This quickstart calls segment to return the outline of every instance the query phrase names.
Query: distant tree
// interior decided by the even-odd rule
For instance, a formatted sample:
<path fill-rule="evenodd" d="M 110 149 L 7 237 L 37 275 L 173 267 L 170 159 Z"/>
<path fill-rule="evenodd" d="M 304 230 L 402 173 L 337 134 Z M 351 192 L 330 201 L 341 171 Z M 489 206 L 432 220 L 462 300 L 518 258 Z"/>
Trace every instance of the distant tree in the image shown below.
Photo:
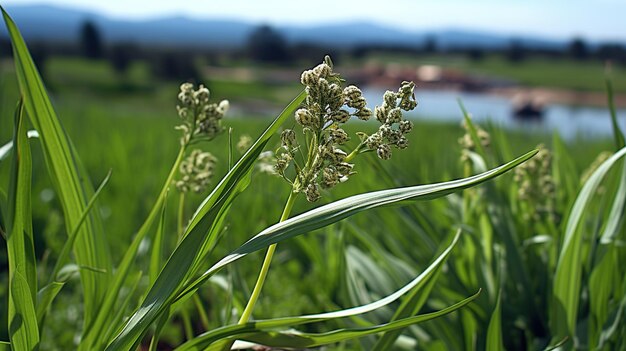
<path fill-rule="evenodd" d="M 423 45 L 423 51 L 426 53 L 435 53 L 438 51 L 438 47 L 437 42 L 435 37 L 431 35 L 426 38 Z"/>
<path fill-rule="evenodd" d="M 474 48 L 469 48 L 467 51 L 467 55 L 470 60 L 476 62 L 481 61 L 484 59 L 485 53 L 484 49 L 483 49 L 479 47 L 472 47 Z"/>
<path fill-rule="evenodd" d="M 49 56 L 49 50 L 45 44 L 41 42 L 35 43 L 30 47 L 30 53 L 34 63 L 38 70 L 40 74 L 45 81 L 46 74 L 46 62 Z"/>
<path fill-rule="evenodd" d="M 165 80 L 176 81 L 181 81 L 200 82 L 201 78 L 200 73 L 195 64 L 195 57 L 186 52 L 155 52 L 150 55 L 151 57 L 150 62 L 153 73 L 158 77 Z"/>
<path fill-rule="evenodd" d="M 290 57 L 286 40 L 278 31 L 267 25 L 262 25 L 252 32 L 248 40 L 247 48 L 251 58 L 258 61 L 269 62 L 283 62 L 288 61 Z"/>
<path fill-rule="evenodd" d="M 11 43 L 9 39 L 4 37 L 0 37 L 0 57 L 11 57 L 12 55 L 12 48 Z"/>
<path fill-rule="evenodd" d="M 101 35 L 96 25 L 91 21 L 85 21 L 82 25 L 80 29 L 80 45 L 82 52 L 83 56 L 90 59 L 97 59 L 102 58 L 104 53 L 103 44 L 102 40 Z"/>
<path fill-rule="evenodd" d="M 588 46 L 585 41 L 581 38 L 575 38 L 568 44 L 568 52 L 570 56 L 576 60 L 583 60 L 587 59 L 589 55 L 589 51 Z"/>
<path fill-rule="evenodd" d="M 112 46 L 109 53 L 109 60 L 113 68 L 117 73 L 121 75 L 125 75 L 128 69 L 134 58 L 134 54 L 138 49 L 136 45 L 132 43 L 120 43 Z"/>
<path fill-rule="evenodd" d="M 616 43 L 604 43 L 597 48 L 596 54 L 601 60 L 605 61 L 609 60 L 618 62 L 624 64 L 626 63 L 626 46 Z"/>
<path fill-rule="evenodd" d="M 527 52 L 522 43 L 518 40 L 513 39 L 505 52 L 505 55 L 508 60 L 514 63 L 517 63 L 522 61 L 526 58 Z"/>

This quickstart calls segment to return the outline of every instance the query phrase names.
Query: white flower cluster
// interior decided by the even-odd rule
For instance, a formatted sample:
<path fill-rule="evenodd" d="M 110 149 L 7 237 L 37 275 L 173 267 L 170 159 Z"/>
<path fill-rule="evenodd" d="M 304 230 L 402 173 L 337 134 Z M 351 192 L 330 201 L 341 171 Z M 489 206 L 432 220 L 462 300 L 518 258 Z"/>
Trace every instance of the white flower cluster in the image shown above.
<path fill-rule="evenodd" d="M 376 118 L 381 124 L 377 132 L 371 135 L 361 134 L 361 137 L 369 150 L 375 150 L 379 158 L 385 160 L 391 158 L 393 146 L 399 149 L 404 149 L 408 147 L 408 141 L 405 136 L 413 130 L 413 122 L 403 119 L 402 111 L 412 111 L 417 105 L 414 93 L 415 83 L 404 81 L 401 86 L 398 92 L 386 91 L 383 97 L 383 102 L 381 106 L 376 106 L 375 111 Z"/>
<path fill-rule="evenodd" d="M 361 120 L 368 120 L 373 113 L 366 105 L 366 101 L 358 87 L 352 85 L 342 88 L 342 81 L 338 74 L 333 72 L 332 60 L 327 56 L 324 63 L 302 73 L 301 82 L 305 86 L 307 97 L 302 108 L 298 109 L 295 114 L 295 120 L 302 127 L 304 132 L 310 136 L 303 165 L 298 165 L 295 161 L 298 152 L 302 152 L 294 130 L 288 129 L 281 134 L 281 147 L 277 153 L 275 168 L 276 173 L 286 178 L 285 172 L 290 164 L 294 163 L 296 170 L 296 180 L 292 183 L 295 192 L 304 192 L 308 200 L 312 202 L 320 198 L 320 188 L 330 188 L 346 180 L 352 173 L 353 164 L 344 161 L 348 153 L 339 148 L 349 140 L 348 134 L 340 127 L 353 116 Z"/>
<path fill-rule="evenodd" d="M 181 162 L 179 169 L 181 179 L 175 182 L 175 184 L 179 191 L 184 192 L 194 191 L 194 192 L 199 193 L 203 192 L 209 184 L 214 172 L 215 165 L 217 160 L 210 152 L 202 152 L 199 148 L 192 151 L 190 155 Z"/>
<path fill-rule="evenodd" d="M 181 139 L 181 144 L 187 144 L 193 140 L 211 140 L 224 130 L 220 123 L 229 107 L 228 100 L 222 100 L 219 104 L 213 103 L 209 103 L 210 91 L 201 84 L 196 91 L 192 83 L 183 83 L 180 87 L 180 92 L 178 96 L 180 103 L 177 107 L 178 115 L 184 123 L 176 128 L 183 131 L 183 135 Z"/>

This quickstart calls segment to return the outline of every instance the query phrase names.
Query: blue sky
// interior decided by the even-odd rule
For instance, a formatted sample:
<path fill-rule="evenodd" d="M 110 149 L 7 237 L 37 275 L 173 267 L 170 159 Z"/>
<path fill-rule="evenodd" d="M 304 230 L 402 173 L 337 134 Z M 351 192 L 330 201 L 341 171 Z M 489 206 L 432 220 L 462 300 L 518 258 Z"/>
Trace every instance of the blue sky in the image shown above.
<path fill-rule="evenodd" d="M 364 20 L 411 30 L 450 28 L 465 28 L 497 32 L 505 34 L 535 34 L 555 38 L 568 38 L 579 36 L 589 39 L 626 41 L 626 0 L 449 0 L 381 0 L 376 2 L 360 0 L 237 0 L 219 1 L 197 0 L 192 1 L 152 0 L 4 0 L 3 5 L 34 4 L 54 4 L 95 11 L 111 17 L 129 19 L 141 19 L 175 15 L 182 15 L 194 18 L 228 18 L 275 24 L 308 24 Z"/>

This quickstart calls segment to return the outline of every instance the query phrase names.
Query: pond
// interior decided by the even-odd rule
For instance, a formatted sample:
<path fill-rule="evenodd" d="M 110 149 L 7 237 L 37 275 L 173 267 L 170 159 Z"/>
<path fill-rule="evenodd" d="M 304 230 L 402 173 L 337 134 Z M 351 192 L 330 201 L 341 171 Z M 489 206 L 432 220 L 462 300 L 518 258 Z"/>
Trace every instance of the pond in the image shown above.
<path fill-rule="evenodd" d="M 534 132 L 551 133 L 556 129 L 564 139 L 610 137 L 612 133 L 610 117 L 608 108 L 572 106 L 557 104 L 545 105 L 541 118 L 525 119 L 515 118 L 513 112 L 514 108 L 511 100 L 505 97 L 487 94 L 437 90 L 420 90 L 415 92 L 419 104 L 416 110 L 410 114 L 416 118 L 420 118 L 443 121 L 462 121 L 462 114 L 457 99 L 461 99 L 466 109 L 472 116 L 474 121 L 481 122 L 489 120 L 496 125 L 506 128 Z M 365 89 L 364 95 L 372 105 L 378 103 L 384 91 L 379 89 Z M 618 122 L 622 131 L 626 131 L 626 109 L 617 109 Z"/>

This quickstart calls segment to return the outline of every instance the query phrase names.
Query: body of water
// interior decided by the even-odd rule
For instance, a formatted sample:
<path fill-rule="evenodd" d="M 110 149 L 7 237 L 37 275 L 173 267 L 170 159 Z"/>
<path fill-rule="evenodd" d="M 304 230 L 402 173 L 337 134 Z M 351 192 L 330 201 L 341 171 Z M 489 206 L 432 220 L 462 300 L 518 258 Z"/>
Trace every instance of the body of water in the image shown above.
<path fill-rule="evenodd" d="M 466 109 L 472 116 L 474 121 L 481 122 L 489 120 L 493 123 L 504 128 L 521 130 L 532 132 L 551 133 L 557 129 L 564 139 L 608 137 L 612 136 L 612 128 L 608 108 L 570 106 L 558 104 L 545 105 L 541 118 L 529 119 L 516 118 L 513 113 L 514 109 L 512 101 L 504 97 L 486 94 L 433 90 L 416 90 L 416 95 L 419 105 L 411 114 L 413 117 L 453 122 L 462 120 L 462 113 L 457 100 L 461 99 Z M 380 104 L 384 90 L 372 89 L 367 89 L 364 93 L 370 105 Z M 617 109 L 618 122 L 622 130 L 626 132 L 626 109 Z"/>

